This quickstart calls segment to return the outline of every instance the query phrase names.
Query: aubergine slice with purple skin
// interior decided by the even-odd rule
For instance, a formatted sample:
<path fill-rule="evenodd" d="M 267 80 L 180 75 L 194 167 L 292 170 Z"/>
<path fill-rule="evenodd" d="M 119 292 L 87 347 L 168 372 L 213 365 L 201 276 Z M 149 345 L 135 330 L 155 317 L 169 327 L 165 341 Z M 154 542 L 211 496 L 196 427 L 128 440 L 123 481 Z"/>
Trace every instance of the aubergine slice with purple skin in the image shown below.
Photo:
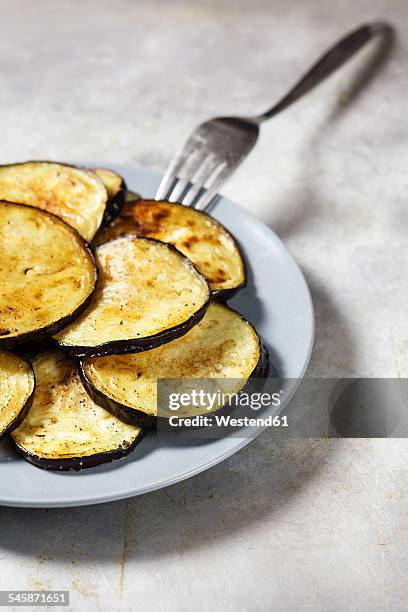
<path fill-rule="evenodd" d="M 35 379 L 33 370 L 31 364 L 21 357 L 5 350 L 0 350 L 0 440 L 17 427 L 18 427 L 27 415 L 33 400 L 35 385 Z"/>
<path fill-rule="evenodd" d="M 92 168 L 93 172 L 100 178 L 105 186 L 108 195 L 108 199 L 103 219 L 100 227 L 104 227 L 110 223 L 120 212 L 127 198 L 127 187 L 124 178 L 116 172 L 107 168 Z"/>
<path fill-rule="evenodd" d="M 102 180 L 91 170 L 61 163 L 46 161 L 30 161 L 0 166 L 0 200 L 4 200 L 34 206 L 52 213 L 61 218 L 72 227 L 87 241 L 91 241 L 98 230 L 104 217 L 108 199 L 107 190 Z"/>
<path fill-rule="evenodd" d="M 97 279 L 97 270 L 94 257 L 89 247 L 76 231 L 59 218 L 48 212 L 31 206 L 0 201 L 0 347 L 12 347 L 33 340 L 40 340 L 59 331 L 78 316 L 87 306 L 95 290 Z"/>
<path fill-rule="evenodd" d="M 209 304 L 210 292 L 206 279 L 187 258 L 171 245 L 155 240 L 134 236 L 126 236 L 106 243 L 97 248 L 95 254 L 99 270 L 99 282 L 89 307 L 74 321 L 54 337 L 59 347 L 74 357 L 132 353 L 149 349 L 171 341 L 185 333 L 201 320 Z"/>
<path fill-rule="evenodd" d="M 53 350 L 40 355 L 32 361 L 37 385 L 31 408 L 23 422 L 10 434 L 17 448 L 27 461 L 43 469 L 65 471 L 89 468 L 124 457 L 130 453 L 141 440 L 145 432 L 139 427 L 132 426 L 124 423 L 93 402 L 84 389 L 79 375 L 77 363 L 59 351 Z"/>
<path fill-rule="evenodd" d="M 143 200 L 126 202 L 120 214 L 108 227 L 101 230 L 96 237 L 94 243 L 99 245 L 111 239 L 128 234 L 144 236 L 170 243 L 190 259 L 195 266 L 208 280 L 213 296 L 220 301 L 230 298 L 246 284 L 246 273 L 244 259 L 236 241 L 226 228 L 208 214 L 180 204 L 163 201 Z"/>
<path fill-rule="evenodd" d="M 166 413 L 165 407 L 161 407 L 158 417 L 157 402 L 157 379 L 187 379 L 187 385 L 194 379 L 199 379 L 210 390 L 213 383 L 217 388 L 221 381 L 225 393 L 236 394 L 243 390 L 251 378 L 266 378 L 268 371 L 268 354 L 253 326 L 238 313 L 221 303 L 213 302 L 209 307 L 203 319 L 185 335 L 170 343 L 142 353 L 129 355 L 88 358 L 81 361 L 80 367 L 81 375 L 85 388 L 92 399 L 125 422 L 154 428 L 159 418 L 167 420 L 170 415 L 189 417 L 203 414 L 212 416 L 224 409 L 226 405 L 215 403 L 209 412 L 205 407 L 193 406 L 184 407 L 176 413 Z"/>

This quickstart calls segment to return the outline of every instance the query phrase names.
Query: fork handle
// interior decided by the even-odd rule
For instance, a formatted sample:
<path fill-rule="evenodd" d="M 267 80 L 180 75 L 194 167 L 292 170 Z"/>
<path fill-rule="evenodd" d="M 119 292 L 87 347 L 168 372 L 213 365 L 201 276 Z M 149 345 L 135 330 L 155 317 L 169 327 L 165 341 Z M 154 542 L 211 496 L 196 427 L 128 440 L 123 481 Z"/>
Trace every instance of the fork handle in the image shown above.
<path fill-rule="evenodd" d="M 259 123 L 274 116 L 289 106 L 311 90 L 334 72 L 346 62 L 369 41 L 377 35 L 384 35 L 391 36 L 394 30 L 388 23 L 379 21 L 364 25 L 360 27 L 344 37 L 325 53 L 322 58 L 315 63 L 311 68 L 294 86 L 286 95 L 271 108 L 253 119 Z"/>

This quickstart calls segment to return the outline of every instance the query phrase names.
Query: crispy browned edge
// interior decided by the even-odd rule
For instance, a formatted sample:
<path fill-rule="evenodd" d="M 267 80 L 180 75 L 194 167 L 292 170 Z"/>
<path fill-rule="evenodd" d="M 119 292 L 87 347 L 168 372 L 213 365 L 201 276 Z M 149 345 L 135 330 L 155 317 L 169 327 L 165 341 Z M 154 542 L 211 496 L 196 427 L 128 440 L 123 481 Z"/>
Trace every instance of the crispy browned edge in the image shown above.
<path fill-rule="evenodd" d="M 45 470 L 60 471 L 79 471 L 96 467 L 105 463 L 109 463 L 125 457 L 131 453 L 142 440 L 146 434 L 148 430 L 142 429 L 133 443 L 126 447 L 120 447 L 116 449 L 83 457 L 76 457 L 61 459 L 52 459 L 41 457 L 37 455 L 29 453 L 25 448 L 15 442 L 14 445 L 18 452 L 23 456 L 25 460 L 32 464 Z"/>

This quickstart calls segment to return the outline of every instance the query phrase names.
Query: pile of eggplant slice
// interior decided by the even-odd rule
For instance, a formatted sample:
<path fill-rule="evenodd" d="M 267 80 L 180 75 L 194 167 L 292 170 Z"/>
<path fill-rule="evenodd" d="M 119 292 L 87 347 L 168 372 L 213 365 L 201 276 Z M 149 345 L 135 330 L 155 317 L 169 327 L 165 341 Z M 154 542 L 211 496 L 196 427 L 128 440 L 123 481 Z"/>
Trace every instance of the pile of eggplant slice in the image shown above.
<path fill-rule="evenodd" d="M 165 413 L 158 411 L 157 379 L 234 379 L 234 393 L 240 393 L 251 377 L 266 377 L 268 372 L 268 354 L 253 326 L 224 302 L 245 285 L 246 269 L 240 248 L 231 234 L 209 215 L 175 203 L 142 199 L 136 192 L 129 192 L 122 176 L 108 168 L 84 168 L 51 161 L 31 161 L 0 166 L 0 440 L 8 435 L 28 462 L 48 470 L 80 470 L 125 457 L 135 448 L 149 428 L 156 428 Z M 181 416 L 196 416 L 191 406 Z M 215 404 L 214 413 L 226 408 Z"/>

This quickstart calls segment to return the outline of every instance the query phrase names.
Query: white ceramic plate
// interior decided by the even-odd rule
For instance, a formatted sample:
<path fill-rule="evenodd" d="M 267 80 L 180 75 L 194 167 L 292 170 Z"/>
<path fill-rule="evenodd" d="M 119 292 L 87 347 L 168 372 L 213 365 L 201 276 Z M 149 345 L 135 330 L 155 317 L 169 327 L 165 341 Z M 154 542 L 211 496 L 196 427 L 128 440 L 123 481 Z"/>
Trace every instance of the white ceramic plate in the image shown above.
<path fill-rule="evenodd" d="M 227 437 L 206 441 L 179 440 L 160 444 L 153 436 L 147 436 L 129 457 L 111 464 L 81 472 L 56 473 L 44 471 L 29 464 L 15 453 L 9 441 L 0 442 L 0 505 L 24 507 L 61 507 L 85 505 L 110 501 L 146 493 L 188 478 L 213 466 L 235 453 L 250 442 L 250 438 Z M 312 303 L 307 285 L 301 271 L 284 245 L 271 230 L 240 207 L 223 197 L 211 213 L 235 235 L 242 246 L 248 263 L 248 286 L 231 301 L 231 305 L 242 313 L 254 324 L 270 350 L 270 354 L 282 377 L 300 380 L 308 364 L 314 338 L 314 323 Z M 157 175 L 147 171 L 117 167 L 118 171 L 124 176 L 130 189 L 140 192 L 145 197 L 153 197 L 159 180 Z M 284 395 L 287 402 L 297 386 L 293 380 Z"/>

